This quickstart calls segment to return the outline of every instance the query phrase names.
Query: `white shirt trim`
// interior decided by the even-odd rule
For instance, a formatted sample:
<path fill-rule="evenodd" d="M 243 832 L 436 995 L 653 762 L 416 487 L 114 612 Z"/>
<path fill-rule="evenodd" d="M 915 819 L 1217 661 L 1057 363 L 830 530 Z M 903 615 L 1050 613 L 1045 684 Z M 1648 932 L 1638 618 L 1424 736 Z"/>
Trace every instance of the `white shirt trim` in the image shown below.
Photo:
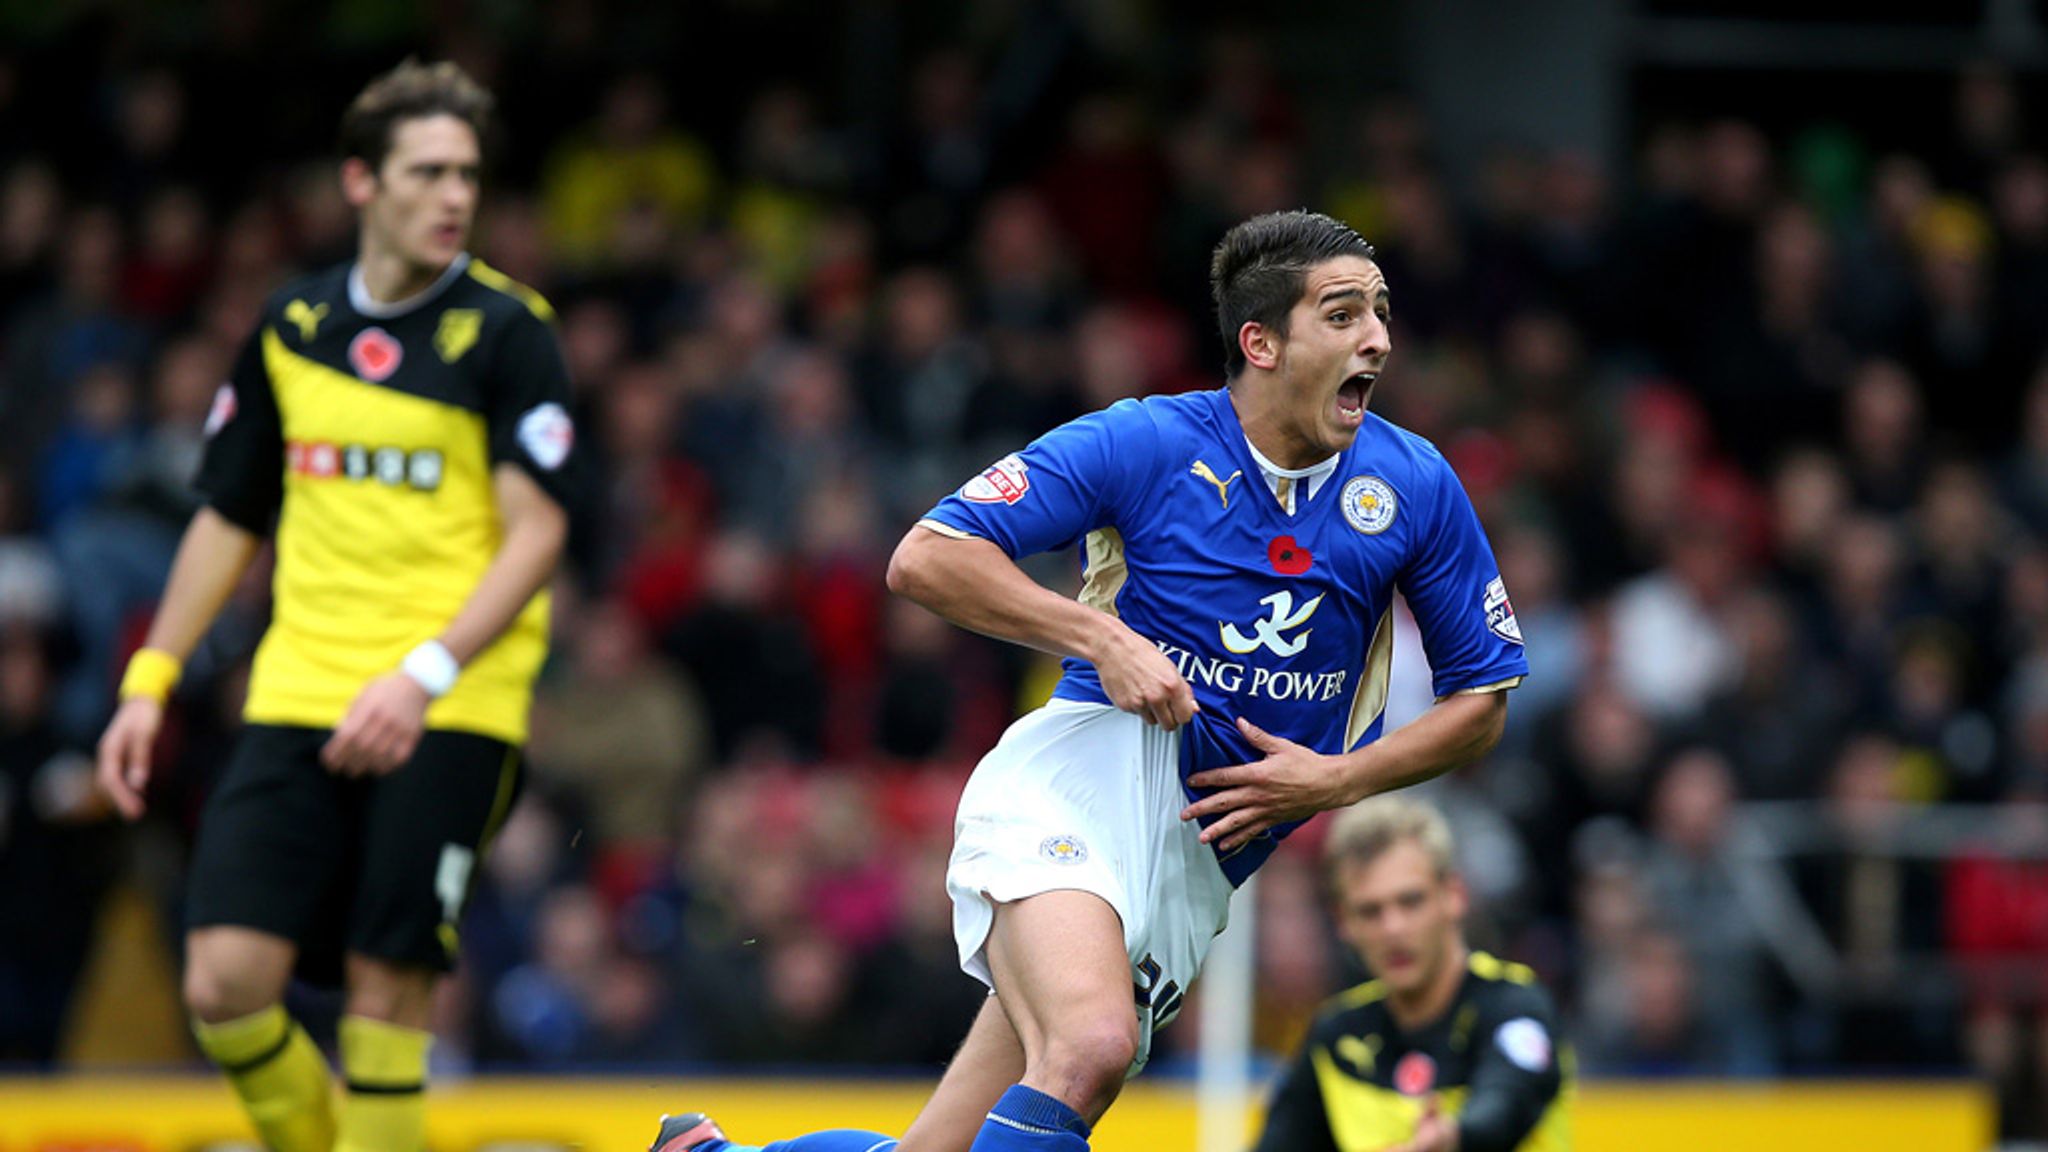
<path fill-rule="evenodd" d="M 1520 685 L 1526 677 L 1520 676 L 1515 676 L 1510 678 L 1484 685 L 1458 690 L 1450 694 L 1451 696 L 1488 694 L 1508 691 Z M 1439 701 L 1449 697 L 1438 697 Z"/>
<path fill-rule="evenodd" d="M 1246 444 L 1254 461 L 1259 467 L 1268 488 L 1281 501 L 1286 512 L 1291 515 L 1300 501 L 1295 495 L 1306 485 L 1306 500 L 1312 500 L 1323 485 L 1335 474 L 1342 455 L 1334 455 L 1316 464 L 1301 469 L 1283 469 L 1265 457 L 1247 437 Z"/>
<path fill-rule="evenodd" d="M 930 518 L 923 518 L 916 522 L 916 526 L 929 530 L 940 535 L 959 540 L 978 539 L 975 535 L 938 520 Z"/>
<path fill-rule="evenodd" d="M 430 302 L 463 274 L 472 258 L 465 252 L 458 255 L 435 281 L 420 292 L 399 301 L 386 303 L 375 300 L 367 288 L 359 261 L 351 266 L 348 278 L 348 290 L 351 307 L 360 315 L 371 319 L 390 320 L 406 314 Z"/>

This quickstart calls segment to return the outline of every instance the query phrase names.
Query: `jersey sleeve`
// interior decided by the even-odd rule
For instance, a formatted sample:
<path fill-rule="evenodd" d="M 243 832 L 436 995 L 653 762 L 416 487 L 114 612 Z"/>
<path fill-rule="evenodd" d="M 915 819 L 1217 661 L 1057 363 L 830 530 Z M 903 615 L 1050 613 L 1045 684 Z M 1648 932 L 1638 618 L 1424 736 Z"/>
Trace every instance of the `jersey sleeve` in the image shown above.
<path fill-rule="evenodd" d="M 1555 1012 L 1546 993 L 1532 984 L 1505 989 L 1500 1004 L 1482 1017 L 1483 1037 L 1475 1051 L 1466 1104 L 1458 1115 L 1460 1152 L 1511 1152 L 1525 1140 L 1560 1093 L 1563 1081 L 1555 1029 Z"/>
<path fill-rule="evenodd" d="M 1252 1152 L 1338 1152 L 1310 1053 L 1315 1040 L 1313 1029 L 1297 1051 L 1274 1088 L 1260 1135 Z"/>
<path fill-rule="evenodd" d="M 1432 671 L 1434 694 L 1440 698 L 1462 691 L 1510 682 L 1528 673 L 1520 631 L 1488 540 L 1459 478 L 1440 456 L 1431 455 L 1434 466 L 1425 522 L 1416 531 L 1416 546 L 1398 582 L 1416 621 Z"/>
<path fill-rule="evenodd" d="M 525 471 L 558 505 L 569 506 L 581 461 L 570 411 L 570 382 L 564 359 L 552 326 L 523 308 L 517 313 L 500 339 L 488 382 L 487 420 L 492 464 L 511 463 Z"/>
<path fill-rule="evenodd" d="M 206 445 L 195 486 L 206 504 L 229 521 L 258 536 L 269 536 L 283 497 L 284 445 L 280 414 L 264 358 L 265 323 L 249 336 L 236 359 L 229 378 L 217 391 L 205 425 Z"/>
<path fill-rule="evenodd" d="M 1066 547 L 1094 528 L 1120 523 L 1133 493 L 1140 489 L 1157 452 L 1158 433 L 1138 402 L 1127 400 L 1056 428 L 1018 452 L 1002 458 L 940 502 L 920 522 L 946 533 L 989 539 L 1013 559 Z"/>

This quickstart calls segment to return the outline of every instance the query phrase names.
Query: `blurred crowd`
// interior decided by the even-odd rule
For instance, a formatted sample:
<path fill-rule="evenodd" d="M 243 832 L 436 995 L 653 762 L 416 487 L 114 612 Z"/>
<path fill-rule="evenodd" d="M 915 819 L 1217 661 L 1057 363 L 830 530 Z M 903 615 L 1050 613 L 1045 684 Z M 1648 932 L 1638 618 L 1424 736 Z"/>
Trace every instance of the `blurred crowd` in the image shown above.
<path fill-rule="evenodd" d="M 1875 1066 L 2048 1078 L 2042 975 L 2048 962 L 2048 270 L 2048 152 L 2012 74 L 1968 68 L 1919 147 L 1879 151 L 1863 127 L 1696 120 L 1635 124 L 1623 162 L 1503 146 L 1470 188 L 1450 186 L 1424 110 L 1395 90 L 1340 113 L 1314 108 L 1256 36 L 1218 33 L 1164 67 L 1127 67 L 1132 40 L 1050 5 L 1017 7 L 1001 35 L 894 44 L 901 68 L 854 108 L 787 74 L 724 93 L 720 116 L 677 98 L 677 78 L 596 44 L 571 4 L 518 37 L 446 37 L 441 44 L 501 91 L 508 120 L 476 251 L 556 304 L 591 470 L 557 604 L 556 647 L 536 704 L 527 793 L 490 854 L 442 1021 L 442 1059 L 485 1067 L 938 1062 L 981 997 L 956 967 L 941 880 L 954 798 L 976 755 L 1052 682 L 1046 661 L 959 632 L 885 595 L 880 574 L 896 537 L 940 494 L 1056 422 L 1126 396 L 1216 386 L 1221 362 L 1206 299 L 1206 254 L 1232 221 L 1304 205 L 1339 214 L 1377 243 L 1392 292 L 1396 351 L 1375 410 L 1442 446 L 1482 510 L 1515 601 L 1532 667 L 1497 755 L 1433 787 L 1459 830 L 1482 943 L 1535 964 L 1563 1000 L 1589 1073 L 1756 1075 Z M 88 21 L 56 36 L 57 55 L 0 58 L 0 1053 L 50 1061 L 105 891 L 139 884 L 176 924 L 177 854 L 233 730 L 243 669 L 266 615 L 264 574 L 251 577 L 189 670 L 145 826 L 118 830 L 91 791 L 85 759 L 183 528 L 208 400 L 267 292 L 353 246 L 324 132 L 229 98 L 231 76 L 272 82 L 299 121 L 322 125 L 387 55 L 275 62 L 277 27 L 221 4 L 216 39 L 151 56 Z M 1260 1041 L 1281 1049 L 1351 969 L 1323 926 L 1310 827 L 1261 874 Z M 1411 634 L 1397 654 L 1396 715 L 1427 706 L 1427 679 Z M 1032 568 L 1057 588 L 1079 584 L 1068 555 Z M 1191 1050 L 1194 1021 L 1162 1036 L 1163 1060 Z M 1336 148 L 1311 141 L 1316 118 L 1342 124 Z"/>

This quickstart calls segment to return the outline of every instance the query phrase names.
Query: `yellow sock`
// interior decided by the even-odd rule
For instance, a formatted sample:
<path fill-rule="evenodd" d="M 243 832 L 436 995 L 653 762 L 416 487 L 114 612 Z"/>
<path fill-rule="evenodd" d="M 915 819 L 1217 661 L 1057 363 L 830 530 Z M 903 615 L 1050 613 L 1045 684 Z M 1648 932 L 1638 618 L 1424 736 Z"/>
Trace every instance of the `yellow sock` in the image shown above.
<path fill-rule="evenodd" d="M 216 1024 L 193 1020 L 193 1029 L 200 1047 L 225 1073 L 265 1144 L 278 1152 L 331 1152 L 335 1134 L 330 1073 L 324 1057 L 305 1031 L 279 1004 L 246 1016 Z"/>
<path fill-rule="evenodd" d="M 425 1111 L 424 1090 L 431 1033 L 351 1014 L 342 1018 L 339 1027 L 342 1064 L 347 1083 L 335 1152 L 416 1152 L 424 1146 Z"/>

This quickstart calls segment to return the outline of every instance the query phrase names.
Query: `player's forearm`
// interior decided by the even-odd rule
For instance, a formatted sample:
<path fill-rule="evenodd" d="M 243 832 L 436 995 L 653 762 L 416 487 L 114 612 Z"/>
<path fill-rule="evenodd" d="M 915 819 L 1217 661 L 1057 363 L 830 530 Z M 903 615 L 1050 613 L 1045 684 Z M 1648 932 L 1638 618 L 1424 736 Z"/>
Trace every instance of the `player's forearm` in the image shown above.
<path fill-rule="evenodd" d="M 175 557 L 165 591 L 145 640 L 145 647 L 159 651 L 183 663 L 212 624 L 260 548 L 262 540 L 208 507 L 201 507 L 187 527 Z"/>
<path fill-rule="evenodd" d="M 1458 1117 L 1459 1152 L 1511 1152 L 1522 1144 L 1541 1118 L 1542 1113 L 1555 1095 L 1555 1085 L 1539 1098 L 1536 1085 L 1520 1084 L 1511 1089 L 1497 1088 L 1485 1092 L 1475 1091 Z"/>
<path fill-rule="evenodd" d="M 1514 1132 L 1504 1116 L 1492 1115 L 1475 1121 L 1462 1113 L 1457 1124 L 1459 1152 L 1512 1152 L 1526 1134 L 1527 1126 L 1515 1126 L 1520 1132 Z"/>
<path fill-rule="evenodd" d="M 502 545 L 459 612 L 438 638 L 458 664 L 466 664 L 501 636 L 554 574 L 567 537 L 567 516 L 552 504 L 527 510 L 515 521 L 507 523 Z"/>
<path fill-rule="evenodd" d="M 1442 698 L 1420 717 L 1339 759 L 1347 781 L 1349 802 L 1420 783 L 1482 757 L 1496 746 L 1504 729 L 1507 704 L 1505 690 Z"/>
<path fill-rule="evenodd" d="M 1060 656 L 1071 656 L 1094 662 L 1122 625 L 1111 616 L 1040 586 L 992 542 L 977 538 L 953 538 L 920 526 L 908 533 L 891 557 L 887 578 L 889 590 L 922 606 L 962 628 Z"/>

